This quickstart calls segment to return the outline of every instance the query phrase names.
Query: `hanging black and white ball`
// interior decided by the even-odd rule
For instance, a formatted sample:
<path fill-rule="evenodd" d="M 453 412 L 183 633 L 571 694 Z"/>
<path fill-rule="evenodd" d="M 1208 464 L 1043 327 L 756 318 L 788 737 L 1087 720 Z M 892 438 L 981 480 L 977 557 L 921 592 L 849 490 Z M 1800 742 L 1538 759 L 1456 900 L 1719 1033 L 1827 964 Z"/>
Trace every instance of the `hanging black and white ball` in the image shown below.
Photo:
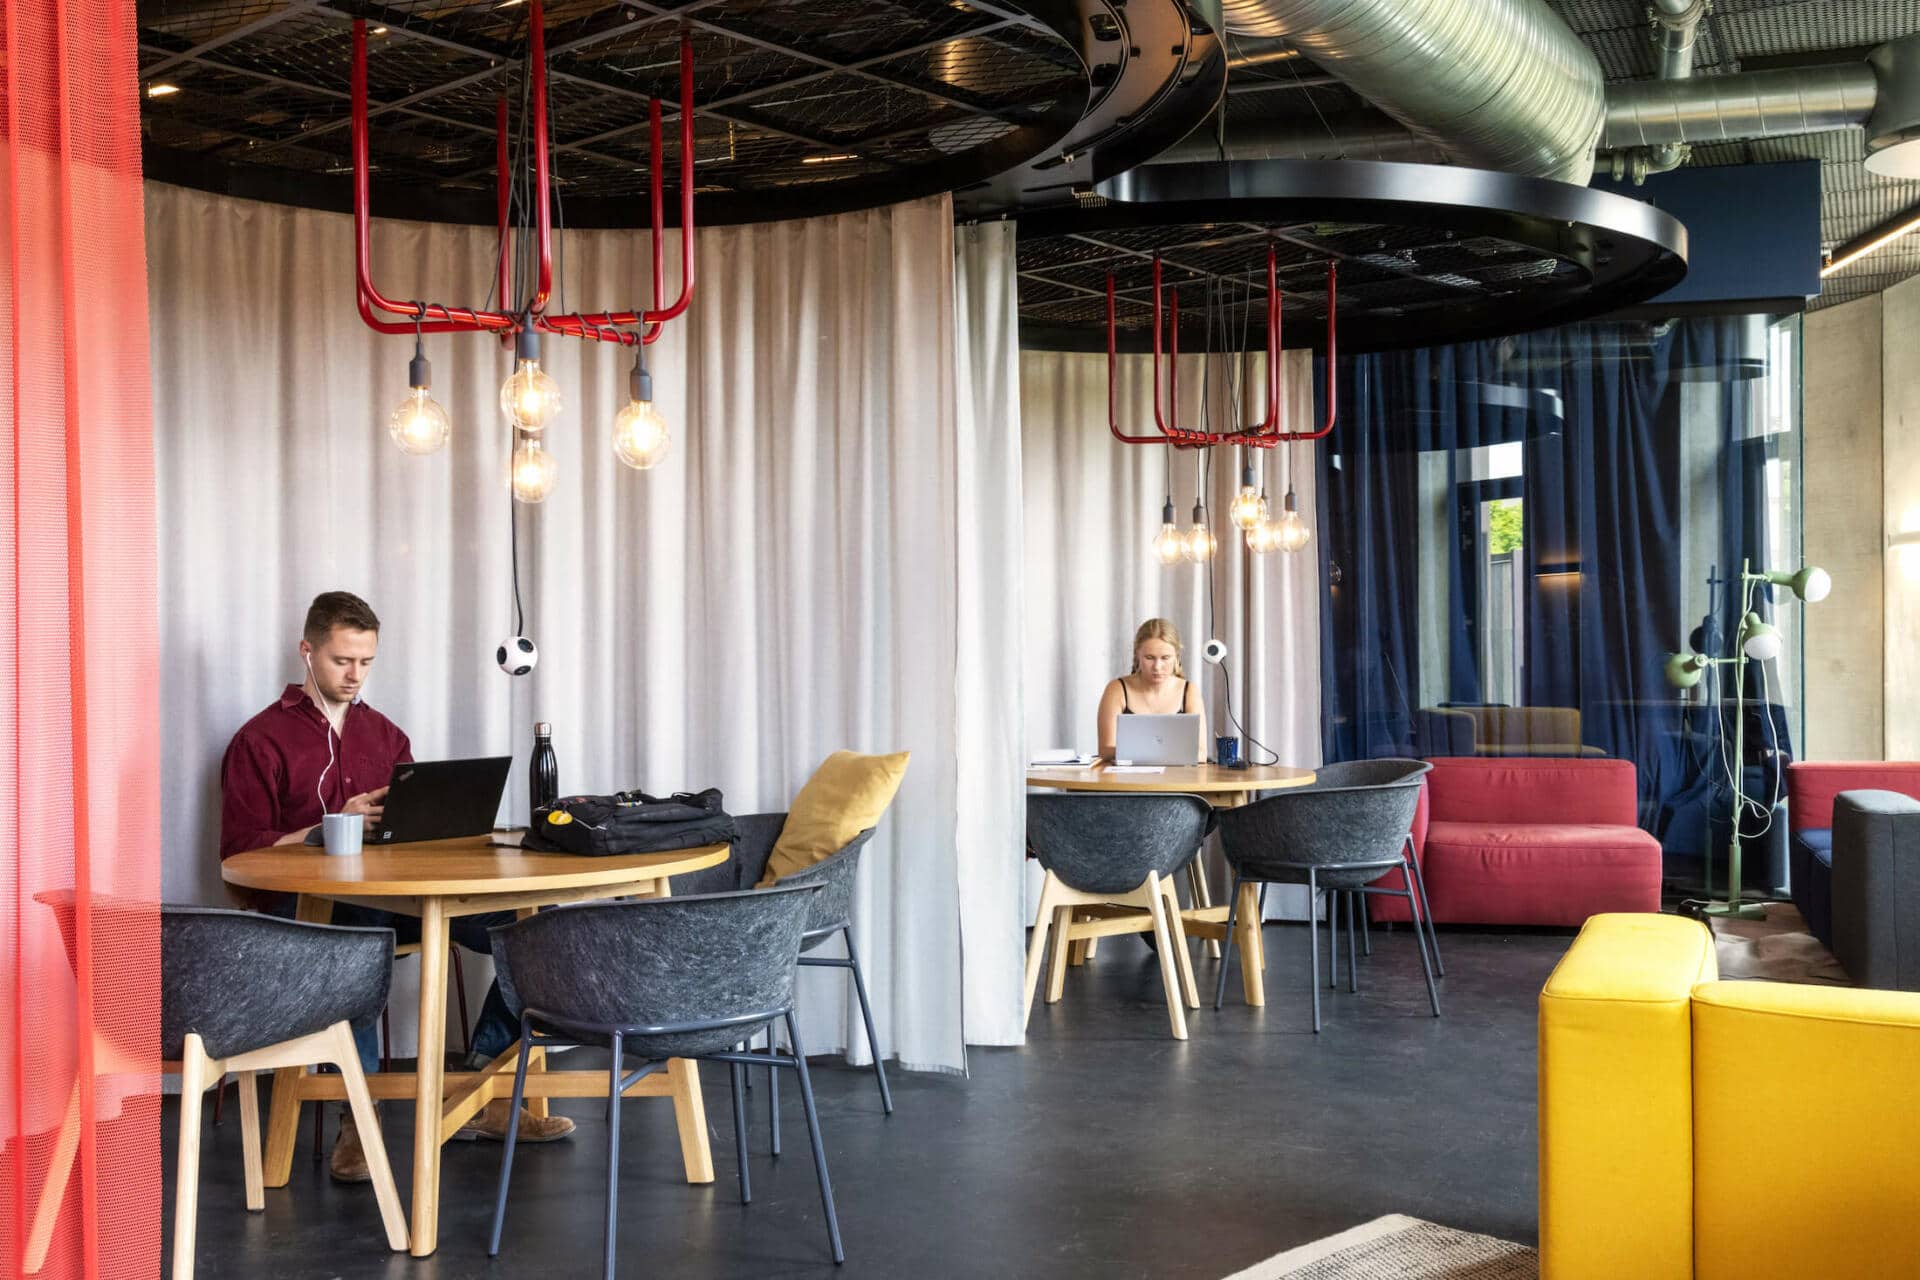
<path fill-rule="evenodd" d="M 538 649 L 530 638 L 516 635 L 509 638 L 497 647 L 496 660 L 501 669 L 511 676 L 522 676 L 531 672 L 538 663 Z"/>

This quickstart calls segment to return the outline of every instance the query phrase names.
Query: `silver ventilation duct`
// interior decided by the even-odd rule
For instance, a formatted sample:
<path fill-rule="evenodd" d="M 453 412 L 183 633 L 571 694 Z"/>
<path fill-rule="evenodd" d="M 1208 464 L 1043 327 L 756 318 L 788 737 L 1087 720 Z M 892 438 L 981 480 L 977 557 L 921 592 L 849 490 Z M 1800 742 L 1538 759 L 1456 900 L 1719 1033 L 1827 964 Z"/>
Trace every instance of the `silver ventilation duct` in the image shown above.
<path fill-rule="evenodd" d="M 1800 135 L 1864 124 L 1874 109 L 1878 93 L 1874 71 L 1866 62 L 1819 67 L 1770 70 L 1715 77 L 1630 82 L 1613 85 L 1608 94 L 1600 145 L 1603 150 L 1681 143 L 1717 142 Z"/>
<path fill-rule="evenodd" d="M 1885 176 L 1920 177 L 1920 34 L 1889 42 L 1862 62 L 1693 78 L 1692 47 L 1706 0 L 1653 0 L 1654 42 L 1662 78 L 1602 86 L 1598 65 L 1573 32 L 1539 0 L 1223 0 L 1224 19 L 1230 33 L 1285 39 L 1393 118 L 1401 129 L 1366 114 L 1234 129 L 1223 152 L 1213 138 L 1195 134 L 1156 158 L 1156 162 L 1261 159 L 1376 159 L 1446 161 L 1581 182 L 1591 176 L 1594 147 L 1613 156 L 1616 174 L 1640 177 L 1678 163 L 1687 144 L 1794 136 L 1866 125 L 1867 168 Z"/>
<path fill-rule="evenodd" d="M 1603 75 L 1593 54 L 1543 0 L 1223 0 L 1224 21 L 1231 33 L 1286 38 L 1317 64 L 1451 158 L 1469 165 L 1582 183 L 1590 177 L 1604 94 Z"/>

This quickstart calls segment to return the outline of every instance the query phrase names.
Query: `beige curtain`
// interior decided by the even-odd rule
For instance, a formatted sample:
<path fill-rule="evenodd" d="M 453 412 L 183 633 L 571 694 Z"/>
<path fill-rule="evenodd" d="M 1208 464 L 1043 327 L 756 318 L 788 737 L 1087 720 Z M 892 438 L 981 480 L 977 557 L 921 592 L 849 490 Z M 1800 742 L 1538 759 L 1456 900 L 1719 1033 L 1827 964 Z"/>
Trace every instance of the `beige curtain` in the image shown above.
<path fill-rule="evenodd" d="M 517 519 L 525 629 L 541 648 L 537 671 L 516 681 L 494 667 L 493 648 L 516 627 L 509 571 L 508 437 L 496 400 L 510 354 L 481 335 L 428 337 L 435 392 L 456 423 L 449 448 L 426 458 L 405 457 L 386 438 L 386 414 L 405 391 L 411 340 L 371 333 L 353 310 L 350 219 L 148 185 L 161 556 L 166 892 L 174 899 L 222 900 L 215 859 L 220 754 L 233 730 L 298 676 L 297 626 L 312 594 L 336 586 L 365 594 L 385 623 L 368 699 L 407 729 L 421 758 L 510 752 L 517 761 L 502 817 L 523 821 L 531 723 L 551 720 L 564 790 L 722 788 L 734 813 L 781 809 L 832 749 L 914 752 L 905 784 L 864 859 L 855 919 L 884 1051 L 915 1067 L 961 1068 L 968 1007 L 1018 1006 L 992 946 L 962 957 L 960 885 L 1010 855 L 990 835 L 1018 813 L 1014 787 L 963 797 L 963 770 L 1010 704 L 978 696 L 960 655 L 1004 650 L 1004 621 L 979 607 L 981 584 L 1005 554 L 1001 531 L 1019 522 L 1017 431 L 961 431 L 953 351 L 956 308 L 951 212 L 944 198 L 838 217 L 701 231 L 697 300 L 648 355 L 674 438 L 668 460 L 644 474 L 620 465 L 609 443 L 630 357 L 603 345 L 548 338 L 546 360 L 568 403 L 548 442 L 561 467 L 553 496 Z M 377 277 L 390 297 L 484 298 L 494 238 L 482 228 L 384 222 L 376 226 Z M 649 296 L 646 235 L 573 231 L 565 234 L 561 307 L 594 310 Z M 844 974 L 807 972 L 800 999 L 809 1048 L 866 1050 Z M 977 839 L 960 836 L 967 805 L 1002 806 Z M 395 1037 L 409 1004 L 414 965 L 396 970 Z M 487 965 L 467 966 L 477 995 Z"/>

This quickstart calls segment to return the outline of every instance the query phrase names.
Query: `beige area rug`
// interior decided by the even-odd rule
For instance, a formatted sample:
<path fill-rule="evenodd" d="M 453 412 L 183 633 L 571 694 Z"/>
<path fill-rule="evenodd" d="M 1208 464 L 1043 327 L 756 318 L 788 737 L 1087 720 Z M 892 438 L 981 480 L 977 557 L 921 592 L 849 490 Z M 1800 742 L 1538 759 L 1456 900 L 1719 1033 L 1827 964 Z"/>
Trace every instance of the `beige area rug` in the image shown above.
<path fill-rule="evenodd" d="M 1795 904 L 1789 903 L 1768 903 L 1764 920 L 1708 918 L 1715 937 L 1719 973 L 1721 978 L 1850 986 L 1848 975 L 1830 951 L 1811 935 Z"/>
<path fill-rule="evenodd" d="M 1461 1231 L 1403 1215 L 1387 1215 L 1328 1238 L 1283 1253 L 1236 1274 L 1227 1280 L 1538 1280 L 1538 1259 L 1534 1249 L 1492 1237 Z"/>

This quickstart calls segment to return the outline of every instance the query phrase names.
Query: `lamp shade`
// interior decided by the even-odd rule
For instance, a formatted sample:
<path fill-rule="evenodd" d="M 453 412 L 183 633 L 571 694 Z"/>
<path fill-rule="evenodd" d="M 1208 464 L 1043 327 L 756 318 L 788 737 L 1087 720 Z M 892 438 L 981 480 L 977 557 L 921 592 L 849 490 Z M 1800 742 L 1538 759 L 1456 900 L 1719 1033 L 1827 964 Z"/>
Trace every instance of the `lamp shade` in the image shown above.
<path fill-rule="evenodd" d="M 1767 661 L 1778 657 L 1782 649 L 1782 642 L 1779 632 L 1756 613 L 1748 613 L 1741 628 L 1740 639 L 1742 650 L 1750 660 Z"/>
<path fill-rule="evenodd" d="M 1823 600 L 1830 594 L 1832 587 L 1832 578 L 1824 569 L 1810 565 L 1791 572 L 1781 570 L 1771 571 L 1763 575 L 1768 582 L 1789 587 L 1800 600 L 1809 603 L 1816 603 Z"/>
<path fill-rule="evenodd" d="M 1697 653 L 1677 652 L 1668 656 L 1664 665 L 1665 678 L 1671 686 L 1677 689 L 1687 689 L 1698 685 L 1708 664 L 1707 660 Z"/>

